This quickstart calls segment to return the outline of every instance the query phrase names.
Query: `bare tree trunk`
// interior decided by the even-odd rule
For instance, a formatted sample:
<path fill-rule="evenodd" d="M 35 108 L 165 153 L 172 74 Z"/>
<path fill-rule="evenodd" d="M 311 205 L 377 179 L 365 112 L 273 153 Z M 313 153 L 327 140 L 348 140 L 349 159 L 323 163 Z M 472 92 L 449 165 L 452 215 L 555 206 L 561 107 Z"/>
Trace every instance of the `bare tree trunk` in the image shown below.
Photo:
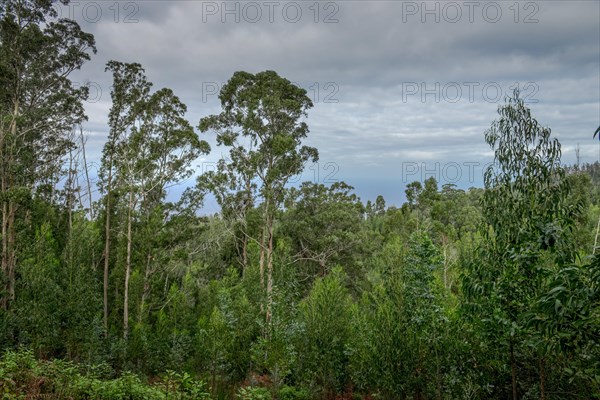
<path fill-rule="evenodd" d="M 71 237 L 72 228 L 73 224 L 72 218 L 73 202 L 73 197 L 74 187 L 73 183 L 74 179 L 73 168 L 73 155 L 72 150 L 73 149 L 69 148 L 69 162 L 68 183 L 69 181 L 68 188 L 67 199 L 68 215 L 68 219 L 69 237 Z"/>
<path fill-rule="evenodd" d="M 443 247 L 444 267 L 444 277 L 443 275 L 444 281 L 444 287 L 447 291 L 448 287 L 448 268 L 447 251 L 447 247 L 446 238 L 447 237 L 443 236 Z"/>
<path fill-rule="evenodd" d="M 248 239 L 246 235 L 246 233 L 243 234 L 242 243 L 242 276 L 245 276 L 246 270 L 248 266 L 248 253 L 247 249 L 248 243 Z"/>
<path fill-rule="evenodd" d="M 598 239 L 600 231 L 600 215 L 599 215 L 596 232 L 595 237 L 594 245 L 592 254 L 595 255 L 595 252 L 597 247 Z"/>
<path fill-rule="evenodd" d="M 545 400 L 546 398 L 545 383 L 545 365 L 543 357 L 539 357 L 539 363 L 540 391 L 540 398 L 541 400 Z"/>
<path fill-rule="evenodd" d="M 272 310 L 272 305 L 273 299 L 272 295 L 273 289 L 273 222 L 271 217 L 269 215 L 267 226 L 268 241 L 267 256 L 267 296 L 266 319 L 267 325 L 271 324 Z"/>
<path fill-rule="evenodd" d="M 148 252 L 147 259 L 147 263 L 145 272 L 144 277 L 144 281 L 142 294 L 140 303 L 138 321 L 140 324 L 143 320 L 143 317 L 145 302 L 150 290 L 150 277 L 151 273 L 150 266 L 152 258 L 150 252 Z"/>
<path fill-rule="evenodd" d="M 108 332 L 108 297 L 109 275 L 110 249 L 111 240 L 110 239 L 110 222 L 111 224 L 110 216 L 111 212 L 110 205 L 111 198 L 112 160 L 112 154 L 109 161 L 108 179 L 107 186 L 106 204 L 105 237 L 104 262 L 103 291 L 104 311 L 104 324 L 105 336 Z"/>
<path fill-rule="evenodd" d="M 3 202 L 2 209 L 2 257 L 1 259 L 2 271 L 6 279 L 8 279 L 8 241 L 7 235 L 8 213 L 8 206 L 7 202 Z M 8 307 L 8 296 L 3 296 L 2 301 L 2 307 L 5 311 Z M 8 293 L 8 280 L 5 288 Z M 3 179 L 4 182 L 4 176 Z"/>
<path fill-rule="evenodd" d="M 7 250 L 7 234 L 8 212 L 8 206 L 7 201 L 4 196 L 1 196 L 2 202 L 2 211 L 1 242 L 1 253 L 0 258 L 1 270 L 5 278 L 7 278 Z M 6 176 L 7 172 L 5 168 L 6 157 L 4 149 L 5 143 L 5 133 L 3 127 L 0 127 L 0 195 L 4 195 L 7 191 Z M 6 296 L 3 296 L 1 300 L 2 308 L 6 310 L 8 307 L 8 300 Z M 6 286 L 5 289 L 9 289 Z"/>
<path fill-rule="evenodd" d="M 244 207 L 242 227 L 243 231 L 242 248 L 242 276 L 244 276 L 248 265 L 248 251 L 247 246 L 248 246 L 247 223 L 247 214 L 252 205 L 251 190 L 251 181 L 247 177 L 246 182 L 246 198 L 244 202 Z"/>
<path fill-rule="evenodd" d="M 260 286 L 263 290 L 265 286 L 264 281 L 264 272 L 265 254 L 265 250 L 266 246 L 265 241 L 267 235 L 265 233 L 265 228 L 263 227 L 261 232 L 260 245 L 259 267 L 260 281 Z"/>
<path fill-rule="evenodd" d="M 73 265 L 73 209 L 74 207 L 73 202 L 74 196 L 73 194 L 75 190 L 74 185 L 75 176 L 73 164 L 74 164 L 73 153 L 71 148 L 69 148 L 69 161 L 68 184 L 67 190 L 68 226 L 68 243 L 69 241 L 68 250 L 68 262 L 70 265 L 70 271 L 72 271 Z M 74 135 L 74 132 L 71 134 Z"/>
<path fill-rule="evenodd" d="M 128 212 L 127 223 L 127 244 L 126 267 L 125 275 L 124 298 L 123 323 L 124 323 L 123 332 L 123 336 L 126 340 L 128 336 L 129 324 L 129 282 L 131 270 L 131 263 L 132 241 L 132 225 L 133 193 L 134 192 L 130 191 L 129 196 Z"/>
<path fill-rule="evenodd" d="M 9 300 L 14 302 L 15 298 L 15 274 L 16 256 L 15 252 L 16 236 L 15 228 L 14 224 L 15 218 L 15 211 L 16 213 L 14 202 L 10 201 L 8 208 L 8 227 L 7 256 L 8 284 Z"/>
<path fill-rule="evenodd" d="M 512 375 L 512 394 L 513 400 L 517 400 L 518 399 L 517 394 L 517 384 L 516 367 L 516 363 L 514 355 L 514 345 L 512 341 L 511 340 L 509 349 L 510 351 L 511 375 Z"/>
<path fill-rule="evenodd" d="M 8 199 L 3 202 L 2 231 L 2 269 L 7 280 L 6 287 L 7 295 L 2 300 L 3 309 L 7 309 L 11 300 L 15 299 L 15 245 L 16 237 L 14 223 L 15 206 L 14 200 Z M 7 162 L 3 167 L 2 182 L 2 193 L 5 194 L 11 189 L 12 185 L 9 179 L 10 168 L 12 159 L 12 154 L 9 150 L 4 154 L 4 148 L 7 144 L 5 135 L 2 134 L 0 145 L 3 153 L 2 163 Z M 14 98 L 14 103 L 12 119 L 10 125 L 10 135 L 14 141 L 17 134 L 17 120 L 20 108 L 18 99 Z"/>
<path fill-rule="evenodd" d="M 85 175 L 86 185 L 86 191 L 88 199 L 89 205 L 89 217 L 90 221 L 94 221 L 95 215 L 93 205 L 92 191 L 92 187 L 90 178 L 86 155 L 85 144 L 86 143 L 81 125 L 80 126 L 80 133 L 81 149 L 83 161 L 83 170 Z M 96 255 L 93 246 L 91 246 L 90 256 L 92 267 L 94 272 L 96 271 L 98 266 L 96 262 Z M 80 199 L 81 207 L 84 208 L 82 198 L 81 192 L 80 194 Z M 107 329 L 107 321 L 106 321 L 105 329 Z M 105 309 L 106 313 L 109 310 Z"/>
<path fill-rule="evenodd" d="M 325 277 L 327 273 L 326 261 L 327 260 L 322 258 L 318 260 L 318 261 L 320 269 L 320 275 L 321 277 Z"/>
<path fill-rule="evenodd" d="M 82 128 L 80 126 L 80 131 L 81 145 L 83 161 L 87 187 L 87 191 L 89 204 L 89 212 L 90 220 L 94 220 L 94 213 L 93 204 L 91 180 L 90 181 L 88 166 L 86 156 L 85 145 L 85 141 Z"/>
<path fill-rule="evenodd" d="M 260 305 L 260 309 L 261 315 L 265 310 L 265 300 L 264 296 L 265 282 L 264 275 L 265 265 L 265 247 L 266 249 L 265 241 L 266 235 L 264 226 L 261 231 L 260 240 L 260 251 L 259 262 L 260 288 L 261 296 Z"/>

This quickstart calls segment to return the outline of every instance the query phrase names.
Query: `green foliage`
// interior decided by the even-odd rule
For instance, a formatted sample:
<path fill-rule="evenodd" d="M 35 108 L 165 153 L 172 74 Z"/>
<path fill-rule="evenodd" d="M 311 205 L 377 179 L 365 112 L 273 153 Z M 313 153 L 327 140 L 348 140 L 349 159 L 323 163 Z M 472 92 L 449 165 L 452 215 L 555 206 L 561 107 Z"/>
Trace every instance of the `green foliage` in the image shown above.
<path fill-rule="evenodd" d="M 60 304 L 62 327 L 60 340 L 65 346 L 64 352 L 72 360 L 94 363 L 101 361 L 102 347 L 101 339 L 102 325 L 100 311 L 102 307 L 101 288 L 95 274 L 95 266 L 90 263 L 90 258 L 95 258 L 97 249 L 100 243 L 99 233 L 95 225 L 90 221 L 86 220 L 82 212 L 72 215 L 73 220 L 72 227 L 67 237 L 62 256 L 61 268 L 57 276 L 61 286 Z"/>
<path fill-rule="evenodd" d="M 239 388 L 238 393 L 237 391 L 236 399 L 243 400 L 269 400 L 272 398 L 268 390 L 269 389 L 264 388 L 247 386 L 248 387 L 243 387 Z"/>
<path fill-rule="evenodd" d="M 289 195 L 289 207 L 283 221 L 282 233 L 290 238 L 292 245 L 293 258 L 299 260 L 306 269 L 306 275 L 326 274 L 335 264 L 342 264 L 349 270 L 355 262 L 354 258 L 361 253 L 361 244 L 365 239 L 364 231 L 361 226 L 363 221 L 363 207 L 356 195 L 350 192 L 354 189 L 343 182 L 335 183 L 330 187 L 305 181 L 298 190 L 292 189 Z"/>
<path fill-rule="evenodd" d="M 116 379 L 108 381 L 91 380 L 86 378 L 75 380 L 73 386 L 73 395 L 83 397 L 87 397 L 102 400 L 124 400 L 163 399 L 164 395 L 160 389 L 144 385 L 138 376 L 128 372 L 124 372 L 122 376 Z"/>
<path fill-rule="evenodd" d="M 248 255 L 249 241 L 255 242 L 260 248 L 259 265 L 261 289 L 265 288 L 265 296 L 263 300 L 265 321 L 269 326 L 273 316 L 275 219 L 284 200 L 287 185 L 292 177 L 301 173 L 306 162 L 318 160 L 318 149 L 301 144 L 308 134 L 308 125 L 302 120 L 313 105 L 305 90 L 295 85 L 272 70 L 255 74 L 239 71 L 222 88 L 219 97 L 223 111 L 219 114 L 200 119 L 199 128 L 203 133 L 213 129 L 217 134 L 217 144 L 229 147 L 229 160 L 221 159 L 217 171 L 209 173 L 199 179 L 198 186 L 201 191 L 210 191 L 215 195 L 227 218 L 236 230 L 236 246 L 241 254 L 239 260 L 244 272 L 249 264 Z M 252 215 L 250 211 L 260 197 L 262 202 L 259 207 L 261 217 L 258 229 L 252 230 L 249 221 Z"/>
<path fill-rule="evenodd" d="M 260 194 L 265 200 L 267 213 L 272 216 L 273 209 L 283 200 L 284 187 L 290 178 L 302 171 L 304 163 L 310 160 L 317 161 L 318 153 L 315 148 L 300 145 L 308 132 L 308 126 L 301 119 L 313 105 L 305 90 L 296 86 L 273 71 L 266 71 L 255 74 L 237 71 L 222 89 L 219 96 L 223 109 L 223 113 L 203 118 L 198 126 L 202 132 L 214 129 L 217 133 L 217 144 L 231 147 L 229 164 L 221 163 L 219 173 L 211 178 L 208 186 L 213 192 L 223 193 L 219 183 L 224 177 L 228 178 L 232 189 L 245 184 L 250 186 L 256 178 L 262 183 L 259 189 Z M 245 147 L 241 140 L 249 140 L 250 147 Z M 235 176 L 242 180 L 236 184 Z M 226 198 L 218 197 L 223 202 Z"/>
<path fill-rule="evenodd" d="M 338 391 L 344 388 L 347 382 L 346 368 L 348 361 L 346 353 L 346 346 L 350 336 L 350 300 L 344 285 L 345 276 L 339 267 L 329 275 L 316 281 L 309 295 L 301 304 L 299 319 L 304 328 L 299 344 L 300 351 L 298 360 L 299 364 L 298 371 L 303 377 L 303 382 L 315 384 L 326 391 Z"/>
<path fill-rule="evenodd" d="M 251 347 L 258 334 L 257 311 L 248 299 L 245 288 L 240 281 L 237 271 L 232 268 L 228 271 L 228 275 L 219 281 L 213 281 L 201 294 L 200 302 L 203 306 L 203 310 L 194 328 L 195 336 L 194 342 L 196 358 L 195 365 L 203 371 L 210 377 L 209 382 L 213 392 L 219 388 L 221 383 L 229 385 L 233 382 L 238 382 L 245 377 L 251 363 Z"/>
<path fill-rule="evenodd" d="M 381 390 L 389 398 L 398 398 L 411 395 L 422 396 L 429 392 L 441 391 L 441 368 L 445 326 L 448 321 L 443 311 L 441 298 L 437 290 L 434 278 L 434 272 L 441 267 L 441 256 L 427 235 L 420 233 L 411 236 L 407 254 L 397 247 L 402 245 L 398 242 L 387 251 L 389 255 L 385 258 L 387 266 L 382 272 L 384 279 L 374 281 L 375 286 L 371 292 L 365 294 L 353 311 L 353 331 L 350 348 L 350 368 L 353 380 L 364 390 Z"/>
<path fill-rule="evenodd" d="M 217 144 L 226 146 L 229 154 L 172 203 L 167 198 L 168 188 L 194 176 L 193 162 L 210 149 L 185 119 L 187 108 L 170 89 L 153 90 L 140 64 L 111 61 L 106 65 L 113 78 L 108 139 L 104 146 L 98 184 L 102 198 L 86 206 L 77 178 L 87 174 L 74 155 L 85 149 L 75 145 L 72 124 L 81 122 L 86 88 L 77 89 L 58 71 L 78 69 L 93 50 L 93 38 L 71 21 L 48 22 L 53 13 L 51 1 L 0 1 L 0 204 L 2 209 L 0 318 L 0 397 L 8 399 L 297 399 L 486 399 L 491 398 L 600 399 L 600 261 L 595 243 L 600 211 L 600 163 L 566 168 L 560 164 L 561 145 L 535 120 L 517 92 L 502 108 L 484 138 L 494 152 L 494 162 L 485 175 L 485 189 L 463 189 L 431 179 L 406 185 L 407 202 L 398 208 L 387 205 L 382 195 L 364 206 L 347 183 L 290 185 L 308 161 L 318 159 L 317 149 L 302 144 L 308 135 L 307 112 L 313 105 L 304 90 L 272 71 L 256 73 L 236 72 L 220 92 L 222 112 L 200 119 L 201 132 L 215 131 Z M 200 216 L 204 195 L 211 192 L 222 210 L 214 216 Z M 27 110 L 19 102 L 40 99 Z M 30 19 L 26 27 L 19 22 L 24 12 Z"/>
<path fill-rule="evenodd" d="M 288 386 L 283 386 L 279 391 L 277 395 L 277 400 L 310 400 L 311 398 L 309 391 L 307 389 Z"/>
<path fill-rule="evenodd" d="M 468 314 L 476 319 L 482 335 L 496 345 L 504 347 L 510 361 L 511 371 L 512 397 L 517 397 L 520 390 L 517 376 L 523 374 L 527 380 L 530 373 L 518 371 L 518 357 L 525 364 L 539 365 L 539 386 L 541 393 L 548 389 L 546 361 L 561 359 L 561 354 L 552 348 L 555 339 L 550 326 L 560 321 L 563 308 L 559 297 L 564 288 L 561 281 L 571 278 L 573 284 L 584 290 L 585 285 L 577 285 L 576 272 L 568 267 L 574 260 L 576 248 L 571 238 L 572 230 L 582 210 L 581 200 L 570 198 L 572 184 L 560 164 L 561 149 L 558 140 L 550 138 L 550 129 L 541 127 L 517 93 L 499 111 L 500 117 L 486 133 L 486 140 L 495 152 L 495 162 L 485 173 L 486 190 L 482 199 L 482 210 L 486 224 L 482 226 L 483 242 L 476 257 L 467 263 L 463 284 Z M 566 337 L 572 336 L 569 332 L 560 333 Z M 567 304 L 578 307 L 569 300 Z"/>
<path fill-rule="evenodd" d="M 191 375 L 186 372 L 181 373 L 181 374 L 171 370 L 168 370 L 160 383 L 164 392 L 166 398 L 171 396 L 175 399 L 187 400 L 185 399 L 195 400 L 210 399 L 211 397 L 207 389 L 207 384 L 203 381 L 195 380 Z"/>
<path fill-rule="evenodd" d="M 42 396 L 59 399 L 66 398 L 86 398 L 100 400 L 162 400 L 170 396 L 175 399 L 209 399 L 204 382 L 195 380 L 188 373 L 179 374 L 171 372 L 157 385 L 149 385 L 143 382 L 138 375 L 129 372 L 125 372 L 115 379 L 103 379 L 93 374 L 84 374 L 75 364 L 59 360 L 48 362 L 36 361 L 31 351 L 21 351 L 17 352 L 7 351 L 0 361 L 0 393 L 5 398 L 30 398 L 34 396 Z"/>
<path fill-rule="evenodd" d="M 61 300 L 62 296 L 59 278 L 60 262 L 57 256 L 56 244 L 49 226 L 45 224 L 36 233 L 34 245 L 31 250 L 31 255 L 23 263 L 21 269 L 21 279 L 20 296 L 16 305 L 21 327 L 20 334 L 21 341 L 32 346 L 38 356 L 54 352 L 59 348 L 61 330 Z"/>

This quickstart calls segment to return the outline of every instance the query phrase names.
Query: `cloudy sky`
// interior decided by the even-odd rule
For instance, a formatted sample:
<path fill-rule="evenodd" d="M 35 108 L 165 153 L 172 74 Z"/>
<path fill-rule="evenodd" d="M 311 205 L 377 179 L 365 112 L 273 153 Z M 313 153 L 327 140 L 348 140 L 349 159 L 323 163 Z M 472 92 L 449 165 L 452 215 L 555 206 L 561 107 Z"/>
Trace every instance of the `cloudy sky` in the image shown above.
<path fill-rule="evenodd" d="M 492 159 L 482 135 L 496 117 L 497 108 L 517 86 L 538 120 L 551 129 L 563 144 L 563 162 L 575 163 L 575 150 L 579 144 L 581 162 L 595 162 L 600 156 L 600 146 L 591 136 L 600 123 L 600 1 L 587 1 L 313 1 L 186 1 L 77 1 L 68 6 L 55 6 L 62 16 L 74 18 L 96 38 L 98 52 L 73 79 L 91 84 L 91 97 L 86 106 L 89 120 L 84 129 L 89 133 L 88 150 L 97 161 L 107 134 L 107 116 L 110 105 L 110 75 L 104 72 L 104 64 L 111 59 L 142 64 L 155 88 L 170 87 L 187 104 L 190 123 L 196 125 L 201 117 L 219 112 L 218 88 L 238 70 L 253 72 L 272 70 L 305 88 L 315 104 L 307 120 L 311 131 L 306 142 L 320 150 L 320 163 L 308 166 L 300 179 L 329 183 L 341 179 L 354 186 L 364 201 L 383 194 L 389 205 L 403 203 L 405 184 L 434 175 L 441 183 L 454 183 L 463 188 L 481 185 L 482 167 Z M 222 150 L 214 145 L 212 153 L 197 162 L 199 173 L 220 158 Z"/>

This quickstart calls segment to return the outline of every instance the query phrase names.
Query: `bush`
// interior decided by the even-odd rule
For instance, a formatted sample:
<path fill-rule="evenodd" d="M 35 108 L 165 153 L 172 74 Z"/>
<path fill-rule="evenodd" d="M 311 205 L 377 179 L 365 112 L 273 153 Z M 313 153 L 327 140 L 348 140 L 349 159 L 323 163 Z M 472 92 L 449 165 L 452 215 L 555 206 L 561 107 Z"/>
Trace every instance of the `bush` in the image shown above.
<path fill-rule="evenodd" d="M 36 398 L 40 396 L 51 399 L 56 398 L 79 398 L 99 400 L 162 400 L 166 398 L 167 393 L 174 398 L 181 400 L 204 399 L 210 398 L 204 382 L 195 380 L 187 373 L 180 374 L 170 371 L 159 385 L 149 385 L 142 381 L 138 375 L 130 372 L 126 372 L 116 379 L 100 379 L 99 375 L 106 376 L 106 365 L 87 368 L 94 372 L 99 370 L 103 373 L 82 374 L 80 366 L 70 362 L 61 360 L 45 361 L 36 361 L 31 350 L 17 351 L 7 351 L 0 360 L 0 398 L 5 399 Z M 249 399 L 261 399 L 261 397 L 249 397 Z"/>
<path fill-rule="evenodd" d="M 298 388 L 290 386 L 283 386 L 278 393 L 277 400 L 310 400 L 311 397 L 308 390 L 304 388 Z"/>
<path fill-rule="evenodd" d="M 90 398 L 100 400 L 155 400 L 164 399 L 164 393 L 156 387 L 148 386 L 143 383 L 137 375 L 126 371 L 122 376 L 116 379 L 108 381 L 101 381 L 97 379 L 91 379 L 80 376 L 80 380 L 76 384 L 72 384 L 73 391 L 72 394 L 75 398 Z"/>
<path fill-rule="evenodd" d="M 237 396 L 236 394 L 236 399 L 243 400 L 271 400 L 272 398 L 267 388 L 255 387 L 248 386 L 246 387 L 241 387 L 238 391 Z"/>

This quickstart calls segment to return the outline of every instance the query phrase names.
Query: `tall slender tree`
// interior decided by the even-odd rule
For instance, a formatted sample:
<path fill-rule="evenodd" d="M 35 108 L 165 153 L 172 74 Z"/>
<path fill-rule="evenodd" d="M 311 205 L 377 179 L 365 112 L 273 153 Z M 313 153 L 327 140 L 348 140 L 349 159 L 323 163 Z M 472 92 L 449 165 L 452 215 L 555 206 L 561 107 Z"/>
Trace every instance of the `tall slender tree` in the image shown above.
<path fill-rule="evenodd" d="M 147 80 L 142 65 L 110 61 L 106 67 L 113 73 L 114 84 L 112 93 L 113 103 L 109 116 L 110 134 L 103 153 L 102 181 L 106 202 L 104 291 L 105 301 L 104 319 L 106 329 L 108 314 L 107 295 L 111 242 L 111 211 L 112 191 L 118 187 L 119 195 L 114 200 L 123 200 L 125 212 L 124 235 L 126 239 L 125 270 L 123 300 L 123 336 L 127 337 L 129 329 L 129 282 L 133 265 L 134 219 L 138 217 L 147 225 L 155 213 L 163 214 L 162 207 L 168 187 L 192 175 L 191 163 L 201 154 L 206 154 L 210 149 L 207 142 L 200 141 L 193 128 L 184 117 L 187 108 L 170 89 L 162 89 L 150 94 L 152 84 Z M 149 279 L 152 252 L 150 232 L 145 247 L 146 271 L 145 280 Z M 147 293 L 145 289 L 142 299 L 142 308 Z"/>
<path fill-rule="evenodd" d="M 516 90 L 514 96 L 498 110 L 499 118 L 485 134 L 486 141 L 494 151 L 494 163 L 486 170 L 484 178 L 486 190 L 482 199 L 483 214 L 486 223 L 481 232 L 484 238 L 478 260 L 468 264 L 464 285 L 465 293 L 483 328 L 497 342 L 505 343 L 511 372 L 512 398 L 518 399 L 518 382 L 517 351 L 532 334 L 528 329 L 533 304 L 544 292 L 544 278 L 556 263 L 561 264 L 571 260 L 575 257 L 573 244 L 567 237 L 578 211 L 577 207 L 569 204 L 569 183 L 560 164 L 561 148 L 557 139 L 552 139 L 550 129 L 540 125 Z"/>
<path fill-rule="evenodd" d="M 53 201 L 53 189 L 60 178 L 62 161 L 72 143 L 68 138 L 73 126 L 85 119 L 82 101 L 89 95 L 86 87 L 75 88 L 68 76 L 90 58 L 90 52 L 96 52 L 93 36 L 82 31 L 75 21 L 66 19 L 52 20 L 57 16 L 51 0 L 3 0 L 0 4 L 0 198 L 2 217 L 1 239 L 2 243 L 1 264 L 5 282 L 2 299 L 2 307 L 7 308 L 10 300 L 15 298 L 15 268 L 17 264 L 17 244 L 18 236 L 15 222 L 18 214 L 22 212 L 27 198 L 36 195 Z"/>
<path fill-rule="evenodd" d="M 186 107 L 171 89 L 162 89 L 152 94 L 141 110 L 142 116 L 142 123 L 139 128 L 135 128 L 128 147 L 129 155 L 124 159 L 135 160 L 135 164 L 128 167 L 128 173 L 133 175 L 135 188 L 130 187 L 130 193 L 135 192 L 139 199 L 140 220 L 146 243 L 143 256 L 145 261 L 144 284 L 140 306 L 140 320 L 149 291 L 149 280 L 155 269 L 155 251 L 152 238 L 163 229 L 167 221 L 166 215 L 172 207 L 165 205 L 166 190 L 190 177 L 193 173 L 192 163 L 197 157 L 210 151 L 210 147 L 206 141 L 200 140 L 189 122 L 185 119 Z M 132 239 L 131 234 L 128 234 L 128 246 Z M 131 249 L 128 250 L 128 259 L 131 254 Z M 128 231 L 130 224 L 130 219 L 128 219 Z"/>
<path fill-rule="evenodd" d="M 261 280 L 263 284 L 266 270 L 266 321 L 270 322 L 273 285 L 274 222 L 277 211 L 284 199 L 284 189 L 290 179 L 302 171 L 305 163 L 310 160 L 316 161 L 318 157 L 318 149 L 302 145 L 302 140 L 307 137 L 308 127 L 302 119 L 313 105 L 305 90 L 293 84 L 273 71 L 266 71 L 255 74 L 237 71 L 222 89 L 219 96 L 223 110 L 220 114 L 206 117 L 200 120 L 199 128 L 203 132 L 214 129 L 217 133 L 217 144 L 229 147 L 229 162 L 235 170 L 247 178 L 249 182 L 257 182 L 263 216 L 263 225 L 260 237 L 257 241 L 260 246 L 260 255 L 259 264 Z"/>
<path fill-rule="evenodd" d="M 140 64 L 128 64 L 115 61 L 107 62 L 106 70 L 113 73 L 113 85 L 111 93 L 112 105 L 109 114 L 109 136 L 103 150 L 99 187 L 104 196 L 105 210 L 105 235 L 104 258 L 103 291 L 104 306 L 103 311 L 104 330 L 108 331 L 108 317 L 109 313 L 108 296 L 112 231 L 111 233 L 111 220 L 113 212 L 112 205 L 114 195 L 113 191 L 117 152 L 121 142 L 125 140 L 124 136 L 130 131 L 135 122 L 138 111 L 135 104 L 147 97 L 151 87 L 151 83 L 147 82 L 143 69 Z"/>

